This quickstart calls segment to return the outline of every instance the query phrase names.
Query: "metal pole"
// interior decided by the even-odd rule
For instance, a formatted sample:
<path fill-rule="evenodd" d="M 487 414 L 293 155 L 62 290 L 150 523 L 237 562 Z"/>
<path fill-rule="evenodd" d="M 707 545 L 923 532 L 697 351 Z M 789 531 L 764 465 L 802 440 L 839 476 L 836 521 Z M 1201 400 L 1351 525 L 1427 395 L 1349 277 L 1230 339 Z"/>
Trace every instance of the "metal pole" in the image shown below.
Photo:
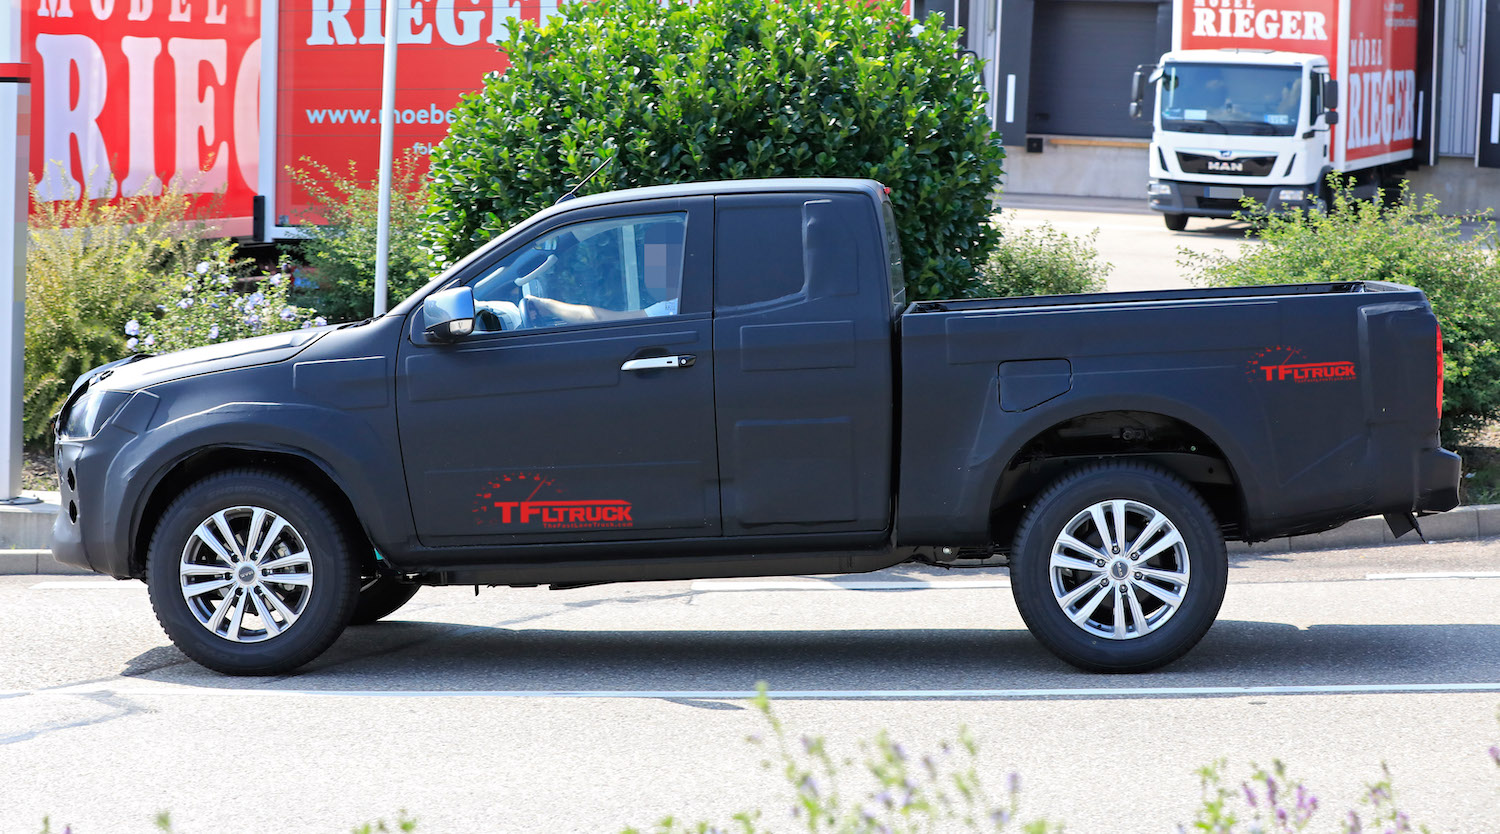
<path fill-rule="evenodd" d="M 379 201 L 377 229 L 375 282 L 373 312 L 377 317 L 387 311 L 387 286 L 388 276 L 391 202 L 395 109 L 394 103 L 397 61 L 398 19 L 398 0 L 386 0 L 384 54 L 384 73 L 382 91 L 379 173 Z"/>
<path fill-rule="evenodd" d="M 21 494 L 21 468 L 22 402 L 24 367 L 25 281 L 28 213 L 28 166 L 30 114 L 30 68 L 21 61 L 20 24 L 20 0 L 5 0 L 0 25 L 0 124 L 0 342 L 6 355 L 0 361 L 0 499 L 14 499 Z"/>

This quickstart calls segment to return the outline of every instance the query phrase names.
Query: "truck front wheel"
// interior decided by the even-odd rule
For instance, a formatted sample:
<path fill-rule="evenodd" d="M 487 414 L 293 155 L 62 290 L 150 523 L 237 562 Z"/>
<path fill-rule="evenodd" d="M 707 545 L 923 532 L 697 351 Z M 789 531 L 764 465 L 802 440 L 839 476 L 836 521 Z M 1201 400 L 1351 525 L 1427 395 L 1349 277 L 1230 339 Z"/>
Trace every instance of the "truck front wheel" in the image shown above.
<path fill-rule="evenodd" d="M 1188 218 L 1187 214 L 1175 213 L 1167 213 L 1163 215 L 1166 228 L 1171 231 L 1182 231 L 1186 229 Z"/>
<path fill-rule="evenodd" d="M 342 525 L 324 500 L 299 482 L 259 469 L 236 469 L 210 476 L 188 488 L 169 505 L 153 535 L 147 557 L 147 584 L 153 608 L 165 633 L 186 656 L 211 669 L 234 675 L 267 675 L 287 673 L 326 651 L 349 622 L 360 590 L 360 574 L 350 555 Z"/>
<path fill-rule="evenodd" d="M 1227 559 L 1224 544 L 1212 511 L 1190 485 L 1164 470 L 1136 463 L 1108 462 L 1082 468 L 1060 478 L 1045 490 L 1032 505 L 1020 526 L 1011 560 L 1012 593 L 1023 619 L 1034 636 L 1058 657 L 1082 669 L 1100 672 L 1140 672 L 1160 667 L 1182 656 L 1204 636 L 1216 617 L 1227 586 Z"/>

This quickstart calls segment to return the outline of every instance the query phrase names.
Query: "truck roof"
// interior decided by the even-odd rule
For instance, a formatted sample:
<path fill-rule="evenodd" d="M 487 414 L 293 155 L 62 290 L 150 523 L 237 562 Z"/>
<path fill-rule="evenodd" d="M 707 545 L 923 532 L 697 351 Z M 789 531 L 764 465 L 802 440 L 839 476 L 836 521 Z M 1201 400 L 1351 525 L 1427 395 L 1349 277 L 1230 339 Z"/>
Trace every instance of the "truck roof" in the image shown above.
<path fill-rule="evenodd" d="M 541 212 L 534 220 L 561 210 L 624 202 L 663 198 L 798 191 L 846 191 L 865 192 L 878 199 L 884 192 L 884 186 L 875 180 L 851 178 L 768 178 L 721 181 L 710 181 L 624 189 L 593 194 L 560 203 Z"/>
<path fill-rule="evenodd" d="M 1227 63 L 1265 65 L 1299 66 L 1323 64 L 1328 63 L 1323 56 L 1310 53 L 1234 48 L 1204 49 L 1179 50 L 1166 53 L 1163 57 L 1162 62 L 1201 63 Z"/>

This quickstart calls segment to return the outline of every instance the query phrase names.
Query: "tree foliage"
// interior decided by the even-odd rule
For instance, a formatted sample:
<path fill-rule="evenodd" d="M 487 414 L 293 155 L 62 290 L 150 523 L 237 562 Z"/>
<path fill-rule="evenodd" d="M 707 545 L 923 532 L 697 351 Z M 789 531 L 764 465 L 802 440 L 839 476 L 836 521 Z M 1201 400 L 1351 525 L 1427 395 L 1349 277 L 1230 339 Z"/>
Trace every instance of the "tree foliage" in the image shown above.
<path fill-rule="evenodd" d="M 976 275 L 997 239 L 989 221 L 1005 154 L 989 124 L 978 68 L 958 53 L 956 31 L 918 25 L 902 15 L 896 2 L 745 0 L 599 0 L 565 5 L 542 26 L 513 21 L 500 46 L 511 58 L 508 72 L 486 76 L 482 89 L 459 102 L 447 139 L 433 151 L 425 235 L 437 262 L 450 263 L 536 211 L 549 206 L 603 162 L 609 163 L 580 193 L 689 181 L 805 176 L 874 178 L 891 188 L 906 259 L 909 296 L 915 299 L 972 294 Z"/>

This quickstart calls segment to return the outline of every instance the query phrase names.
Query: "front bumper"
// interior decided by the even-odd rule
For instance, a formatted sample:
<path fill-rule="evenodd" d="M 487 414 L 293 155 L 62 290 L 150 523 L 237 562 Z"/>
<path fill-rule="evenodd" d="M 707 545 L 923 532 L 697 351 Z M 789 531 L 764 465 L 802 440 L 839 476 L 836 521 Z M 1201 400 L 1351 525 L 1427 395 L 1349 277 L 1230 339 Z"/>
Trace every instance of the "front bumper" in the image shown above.
<path fill-rule="evenodd" d="M 1164 193 L 1148 193 L 1149 208 L 1165 213 L 1201 217 L 1230 218 L 1247 210 L 1241 198 L 1249 198 L 1272 213 L 1296 209 L 1312 209 L 1317 206 L 1316 189 L 1310 186 L 1278 185 L 1228 185 L 1192 183 L 1167 180 L 1153 180 L 1150 189 Z M 1282 199 L 1285 191 L 1300 191 L 1304 197 L 1299 200 Z"/>

